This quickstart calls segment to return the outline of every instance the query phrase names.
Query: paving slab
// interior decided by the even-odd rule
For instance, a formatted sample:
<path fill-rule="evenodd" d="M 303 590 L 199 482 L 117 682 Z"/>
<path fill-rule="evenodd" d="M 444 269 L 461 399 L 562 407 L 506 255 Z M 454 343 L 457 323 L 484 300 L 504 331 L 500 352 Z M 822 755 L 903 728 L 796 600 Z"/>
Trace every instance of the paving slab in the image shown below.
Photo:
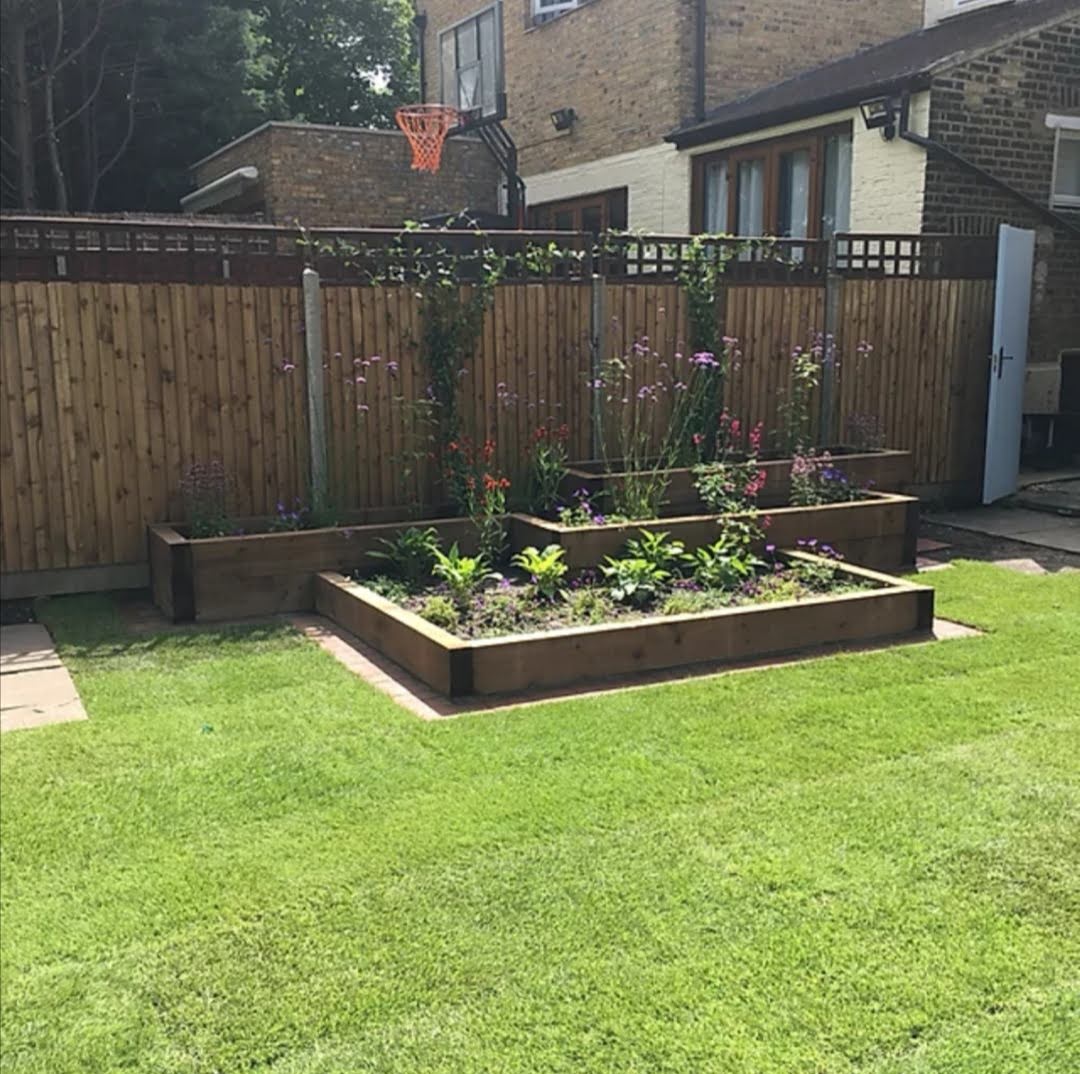
<path fill-rule="evenodd" d="M 926 516 L 929 523 L 995 536 L 1052 549 L 1080 554 L 1080 519 L 1054 516 L 1025 508 L 989 507 L 936 513 Z"/>
<path fill-rule="evenodd" d="M 48 631 L 37 623 L 0 628 L 0 732 L 88 718 L 73 681 L 57 654 Z"/>

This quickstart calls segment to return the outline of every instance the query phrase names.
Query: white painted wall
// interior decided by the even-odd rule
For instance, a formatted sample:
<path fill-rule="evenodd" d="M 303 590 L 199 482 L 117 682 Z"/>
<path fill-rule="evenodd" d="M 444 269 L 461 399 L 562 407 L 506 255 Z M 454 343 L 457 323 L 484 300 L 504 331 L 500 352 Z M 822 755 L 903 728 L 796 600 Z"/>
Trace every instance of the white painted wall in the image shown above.
<path fill-rule="evenodd" d="M 608 157 L 559 170 L 525 177 L 528 204 L 533 205 L 576 197 L 625 186 L 628 191 L 628 216 L 630 229 L 660 233 L 685 234 L 690 227 L 690 157 L 666 142 L 640 150 Z"/>
<path fill-rule="evenodd" d="M 811 119 L 770 127 L 679 152 L 668 143 L 526 178 L 529 205 L 575 197 L 623 186 L 628 187 L 629 229 L 672 234 L 686 233 L 690 225 L 691 164 L 693 156 L 848 121 L 853 131 L 851 231 L 916 233 L 921 230 L 925 184 L 925 151 L 898 138 L 886 143 L 878 130 L 866 130 L 858 107 L 816 116 Z M 914 132 L 927 134 L 929 117 L 929 92 L 923 92 L 912 97 L 909 126 Z"/>
<path fill-rule="evenodd" d="M 943 19 L 975 9 L 1002 3 L 1010 0 L 925 0 L 924 7 L 924 25 L 928 27 L 934 25 Z"/>

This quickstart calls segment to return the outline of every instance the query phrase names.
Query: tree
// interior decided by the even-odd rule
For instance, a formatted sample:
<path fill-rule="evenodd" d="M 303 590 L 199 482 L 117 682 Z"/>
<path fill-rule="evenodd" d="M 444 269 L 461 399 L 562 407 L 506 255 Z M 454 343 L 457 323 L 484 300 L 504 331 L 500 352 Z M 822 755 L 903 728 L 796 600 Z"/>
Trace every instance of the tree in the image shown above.
<path fill-rule="evenodd" d="M 415 93 L 416 74 L 410 26 L 413 8 L 409 0 L 251 0 L 257 51 L 252 66 L 252 87 L 268 117 L 353 125 L 391 126 L 394 107 Z"/>

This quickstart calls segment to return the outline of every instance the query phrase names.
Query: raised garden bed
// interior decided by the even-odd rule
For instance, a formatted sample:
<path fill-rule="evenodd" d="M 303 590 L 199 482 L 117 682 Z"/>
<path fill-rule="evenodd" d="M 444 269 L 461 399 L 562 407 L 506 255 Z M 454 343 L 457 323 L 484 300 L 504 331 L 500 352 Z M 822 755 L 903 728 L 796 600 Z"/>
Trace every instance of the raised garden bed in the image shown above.
<path fill-rule="evenodd" d="M 314 577 L 319 571 L 352 569 L 361 565 L 383 538 L 393 537 L 409 525 L 434 526 L 444 544 L 458 542 L 465 553 L 475 549 L 476 531 L 470 520 L 458 518 L 419 522 L 401 521 L 282 532 L 247 532 L 235 536 L 189 539 L 183 525 L 166 523 L 147 527 L 153 600 L 159 609 L 174 621 L 210 621 L 314 608 Z M 245 530 L 256 529 L 267 520 L 241 519 Z"/>
<path fill-rule="evenodd" d="M 435 625 L 392 600 L 336 572 L 320 572 L 315 581 L 316 606 L 319 611 L 444 695 L 498 694 L 565 685 L 591 679 L 719 661 L 742 661 L 831 645 L 858 643 L 930 633 L 933 620 L 933 589 L 841 563 L 834 566 L 844 590 L 801 599 L 742 605 L 682 615 L 649 615 L 624 621 L 468 640 Z M 792 551 L 781 555 L 786 563 L 823 563 L 819 558 Z"/>
<path fill-rule="evenodd" d="M 896 570 L 914 564 L 918 531 L 918 498 L 890 493 L 869 493 L 864 498 L 843 503 L 798 507 L 781 507 L 764 510 L 758 517 L 768 516 L 767 541 L 780 547 L 795 547 L 799 540 L 813 539 L 832 546 L 848 560 L 878 570 Z M 516 550 L 526 545 L 541 547 L 554 543 L 565 549 L 565 561 L 572 570 L 594 566 L 606 556 L 614 556 L 639 529 L 661 530 L 693 549 L 717 539 L 717 516 L 713 514 L 676 515 L 647 522 L 571 526 L 526 515 L 512 515 L 512 541 Z"/>
<path fill-rule="evenodd" d="M 829 449 L 835 464 L 844 471 L 852 485 L 902 492 L 913 479 L 912 452 L 899 450 L 857 451 L 843 447 Z M 607 472 L 605 463 L 598 461 L 570 462 L 563 486 L 563 493 L 569 498 L 578 489 L 584 488 L 596 495 L 625 481 L 627 474 L 618 471 L 618 461 L 611 462 L 612 472 Z M 671 514 L 700 513 L 704 508 L 694 484 L 691 468 L 674 468 L 664 471 L 668 483 L 664 498 Z M 759 506 L 766 507 L 786 504 L 790 496 L 790 477 L 793 458 L 759 459 L 759 468 L 766 473 L 766 482 L 759 495 Z"/>
<path fill-rule="evenodd" d="M 435 528 L 444 547 L 456 541 L 466 554 L 476 549 L 477 531 L 469 520 L 460 518 L 417 521 L 406 520 L 284 532 L 252 532 L 266 526 L 266 519 L 241 519 L 243 535 L 189 539 L 182 524 L 159 524 L 147 528 L 153 601 L 173 621 L 209 621 L 309 609 L 314 606 L 313 576 L 320 571 L 362 569 L 370 553 L 409 525 Z M 777 508 L 762 512 L 770 518 L 767 540 L 780 547 L 793 547 L 802 539 L 815 539 L 834 548 L 850 561 L 879 570 L 896 570 L 914 563 L 918 521 L 918 500 L 890 493 L 876 493 L 859 500 L 818 506 Z M 643 528 L 665 531 L 692 549 L 711 542 L 718 536 L 716 514 L 676 516 L 646 522 L 569 526 L 520 513 L 507 517 L 510 548 L 514 553 L 531 544 L 541 548 L 553 543 L 565 548 L 567 565 L 574 571 L 597 565 L 605 556 L 616 555 L 628 539 Z"/>

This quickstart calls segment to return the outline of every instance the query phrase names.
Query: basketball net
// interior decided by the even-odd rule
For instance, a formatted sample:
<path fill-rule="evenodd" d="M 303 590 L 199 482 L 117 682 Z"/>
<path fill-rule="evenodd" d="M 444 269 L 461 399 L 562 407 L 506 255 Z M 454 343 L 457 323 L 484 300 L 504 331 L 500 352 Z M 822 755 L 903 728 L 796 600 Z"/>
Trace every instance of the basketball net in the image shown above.
<path fill-rule="evenodd" d="M 460 123 L 460 113 L 455 107 L 441 104 L 419 104 L 399 107 L 395 113 L 395 120 L 409 141 L 412 149 L 412 169 L 434 173 L 439 170 L 443 146 L 448 133 Z"/>

